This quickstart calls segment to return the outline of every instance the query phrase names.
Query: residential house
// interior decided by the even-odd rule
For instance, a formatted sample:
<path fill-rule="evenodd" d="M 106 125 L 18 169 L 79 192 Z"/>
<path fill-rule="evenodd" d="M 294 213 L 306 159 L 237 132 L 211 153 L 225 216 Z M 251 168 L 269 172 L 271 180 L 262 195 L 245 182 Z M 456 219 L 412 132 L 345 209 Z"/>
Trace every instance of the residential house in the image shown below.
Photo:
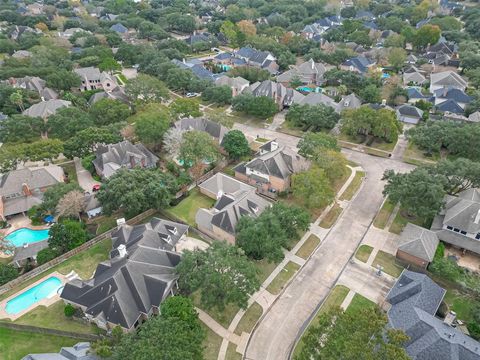
<path fill-rule="evenodd" d="M 111 75 L 105 72 L 100 72 L 99 68 L 93 67 L 86 67 L 74 69 L 74 71 L 81 79 L 81 86 L 78 90 L 82 91 L 102 89 L 107 92 L 111 91 L 117 87 L 117 83 Z"/>
<path fill-rule="evenodd" d="M 321 104 L 334 108 L 336 112 L 340 112 L 340 108 L 338 103 L 336 103 L 333 99 L 326 95 L 320 92 L 319 93 L 315 92 L 311 92 L 300 100 L 299 103 L 302 105 L 308 105 L 313 106 Z"/>
<path fill-rule="evenodd" d="M 242 91 L 249 87 L 249 81 L 241 77 L 231 77 L 224 75 L 222 76 L 221 76 L 215 80 L 215 85 L 218 86 L 228 86 L 231 88 L 232 92 L 232 96 L 234 97 L 242 93 Z"/>
<path fill-rule="evenodd" d="M 112 90 L 107 92 L 108 91 L 104 91 L 93 93 L 88 102 L 90 106 L 102 99 L 106 99 L 117 100 L 122 102 L 128 105 L 130 104 L 130 98 L 126 94 L 124 90 L 124 88 L 118 87 L 117 87 Z"/>
<path fill-rule="evenodd" d="M 290 188 L 292 175 L 307 170 L 310 164 L 307 160 L 291 149 L 285 146 L 281 146 L 275 139 L 261 146 L 259 155 L 250 161 L 245 163 L 241 163 L 234 168 L 236 178 L 256 187 L 261 192 L 283 192 Z"/>
<path fill-rule="evenodd" d="M 127 140 L 123 141 L 115 144 L 99 145 L 95 152 L 96 158 L 93 160 L 93 164 L 98 175 L 104 178 L 108 178 L 121 168 L 133 169 L 137 167 L 144 168 L 155 168 L 159 158 L 151 152 L 141 143 L 133 144 Z"/>
<path fill-rule="evenodd" d="M 246 65 L 260 68 L 268 71 L 272 74 L 277 74 L 279 67 L 276 62 L 276 58 L 269 52 L 265 51 L 259 51 L 253 48 L 249 47 L 244 47 L 233 53 L 235 57 L 245 61 Z"/>
<path fill-rule="evenodd" d="M 51 99 L 53 100 L 42 101 L 31 106 L 25 110 L 24 110 L 22 114 L 27 116 L 34 117 L 41 117 L 42 119 L 46 119 L 50 116 L 55 114 L 59 109 L 70 106 L 72 102 L 58 99 Z"/>
<path fill-rule="evenodd" d="M 436 106 L 450 100 L 454 101 L 457 104 L 463 109 L 474 99 L 465 93 L 465 92 L 459 89 L 455 88 L 442 88 L 444 89 L 439 89 L 434 92 L 435 100 L 435 104 Z"/>
<path fill-rule="evenodd" d="M 48 239 L 32 243 L 25 243 L 24 245 L 17 247 L 13 250 L 14 255 L 12 261 L 13 266 L 17 268 L 22 268 L 29 264 L 32 265 L 37 265 L 37 254 L 42 250 L 48 247 Z"/>
<path fill-rule="evenodd" d="M 179 68 L 192 71 L 193 74 L 200 79 L 209 81 L 210 82 L 214 82 L 218 76 L 222 76 L 218 74 L 213 74 L 212 72 L 205 68 L 202 62 L 194 59 L 187 61 L 184 59 L 181 61 L 173 58 L 172 63 L 179 67 Z"/>
<path fill-rule="evenodd" d="M 362 102 L 360 98 L 356 96 L 356 94 L 355 93 L 351 93 L 351 94 L 343 96 L 339 103 L 338 102 L 336 110 L 340 113 L 344 110 L 349 109 L 357 109 L 361 106 Z"/>
<path fill-rule="evenodd" d="M 292 80 L 299 80 L 303 84 L 307 85 L 311 84 L 316 85 L 321 85 L 323 79 L 323 75 L 328 69 L 321 63 L 317 63 L 312 59 L 311 59 L 297 66 L 293 66 L 292 68 L 281 74 L 277 76 L 277 82 L 281 83 L 286 86 L 288 86 Z"/>
<path fill-rule="evenodd" d="M 90 343 L 86 342 L 80 342 L 70 347 L 62 347 L 59 353 L 51 353 L 33 354 L 29 354 L 23 357 L 21 360 L 98 360 L 99 358 L 93 352 L 90 347 Z"/>
<path fill-rule="evenodd" d="M 464 110 L 455 100 L 449 99 L 435 106 L 435 110 L 438 112 L 448 113 L 455 114 L 463 115 L 464 111 Z"/>
<path fill-rule="evenodd" d="M 63 31 L 58 33 L 58 36 L 63 38 L 68 39 L 77 33 L 85 33 L 84 35 L 90 34 L 89 35 L 93 34 L 91 32 L 82 28 L 75 27 L 73 28 L 69 28 Z"/>
<path fill-rule="evenodd" d="M 103 211 L 102 207 L 95 194 L 86 194 L 85 196 L 85 200 L 84 211 L 85 213 L 88 217 L 90 219 L 100 215 Z"/>
<path fill-rule="evenodd" d="M 317 20 L 315 23 L 306 25 L 302 31 L 301 30 L 301 35 L 306 38 L 311 40 L 315 37 L 320 36 L 329 30 L 333 28 L 339 27 L 342 23 L 342 19 L 338 16 L 331 16 L 327 17 Z"/>
<path fill-rule="evenodd" d="M 15 88 L 19 88 L 34 91 L 38 93 L 43 100 L 50 100 L 57 99 L 58 95 L 53 89 L 46 87 L 46 81 L 38 77 L 26 76 L 22 78 L 10 78 L 5 82 Z"/>
<path fill-rule="evenodd" d="M 447 195 L 444 200 L 445 206 L 434 219 L 430 229 L 435 232 L 440 240 L 455 247 L 467 250 L 480 255 L 480 193 L 479 189 L 471 188 L 460 193 L 456 196 Z"/>
<path fill-rule="evenodd" d="M 405 63 L 412 65 L 416 64 L 418 60 L 418 59 L 415 55 L 411 54 L 409 54 L 406 59 Z"/>
<path fill-rule="evenodd" d="M 465 80 L 459 75 L 453 71 L 443 71 L 445 72 L 433 73 L 430 76 L 430 92 L 433 93 L 437 90 L 447 88 L 453 88 L 465 91 L 468 84 L 466 80 Z"/>
<path fill-rule="evenodd" d="M 10 56 L 13 58 L 21 60 L 30 58 L 32 55 L 33 54 L 29 51 L 25 50 L 16 50 L 18 51 L 14 51 L 14 53 Z"/>
<path fill-rule="evenodd" d="M 199 230 L 218 240 L 224 240 L 232 244 L 235 244 L 235 229 L 239 219 L 243 216 L 258 217 L 271 203 L 258 195 L 255 188 L 222 173 L 218 173 L 199 185 L 200 192 L 209 197 L 216 200 L 215 205 L 210 209 L 201 208 L 196 212 L 195 221 Z"/>
<path fill-rule="evenodd" d="M 404 270 L 392 289 L 391 289 L 386 298 L 388 310 L 387 314 L 389 327 L 404 331 L 409 338 L 404 347 L 411 360 L 450 360 L 454 359 L 471 360 L 480 360 L 480 344 L 456 328 L 455 313 L 449 313 L 443 320 L 436 315 L 447 291 L 435 283 L 425 274 Z"/>
<path fill-rule="evenodd" d="M 409 84 L 418 85 L 422 85 L 427 82 L 427 80 L 425 76 L 419 71 L 413 71 L 411 72 L 405 72 L 403 75 L 403 84 L 406 85 L 411 85 Z"/>
<path fill-rule="evenodd" d="M 216 142 L 221 146 L 222 145 L 224 136 L 228 133 L 229 129 L 218 123 L 208 119 L 199 117 L 200 118 L 184 118 L 179 120 L 174 123 L 174 127 L 182 131 L 190 131 L 194 130 L 208 133 L 213 139 Z"/>
<path fill-rule="evenodd" d="M 39 34 L 41 31 L 37 29 L 32 28 L 28 26 L 14 25 L 10 31 L 8 35 L 10 39 L 16 41 L 25 33 Z"/>
<path fill-rule="evenodd" d="M 409 87 L 405 90 L 407 90 L 408 103 L 413 104 L 414 104 L 418 101 L 422 100 L 423 101 L 430 101 L 431 96 L 422 94 L 422 92 L 418 89 L 420 88 L 413 87 Z"/>
<path fill-rule="evenodd" d="M 71 281 L 66 284 L 60 296 L 67 303 L 80 308 L 84 312 L 87 319 L 103 329 L 111 329 L 116 326 L 120 326 L 124 331 L 132 331 L 144 321 L 150 317 L 159 313 L 160 304 L 168 297 L 174 294 L 178 277 L 175 272 L 175 268 L 181 260 L 180 254 L 175 251 L 177 244 L 185 238 L 188 230 L 188 226 L 156 218 L 152 218 L 149 223 L 135 226 L 123 225 L 112 233 L 112 250 L 107 261 L 100 263 L 91 279 L 84 281 L 77 279 Z"/>
<path fill-rule="evenodd" d="M 41 204 L 43 199 L 43 193 L 49 188 L 64 181 L 64 173 L 61 167 L 54 165 L 32 168 L 25 168 L 11 171 L 3 174 L 0 178 L 0 217 L 4 219 L 9 216 L 25 213 L 33 206 Z"/>
<path fill-rule="evenodd" d="M 351 58 L 345 61 L 340 67 L 343 70 L 356 72 L 361 74 L 365 74 L 375 63 L 371 61 L 367 58 L 363 56 L 356 56 L 358 57 Z"/>
<path fill-rule="evenodd" d="M 112 25 L 109 29 L 114 32 L 118 33 L 120 36 L 124 35 L 128 33 L 128 28 L 124 26 L 124 25 L 120 23 L 115 23 L 117 24 Z"/>
<path fill-rule="evenodd" d="M 244 90 L 244 93 L 251 93 L 255 97 L 265 96 L 270 98 L 275 101 L 278 106 L 280 110 L 289 107 L 295 103 L 300 103 L 304 97 L 303 95 L 294 89 L 288 88 L 281 84 L 270 80 L 266 80 L 261 82 L 256 82 L 252 84 Z"/>
<path fill-rule="evenodd" d="M 418 124 L 421 119 L 422 119 L 424 111 L 412 105 L 406 104 L 405 104 L 398 107 L 397 107 L 396 111 L 397 119 L 402 122 L 409 124 Z"/>
<path fill-rule="evenodd" d="M 407 264 L 412 265 L 420 269 L 426 269 L 429 263 L 433 261 L 439 241 L 436 233 L 432 231 L 411 223 L 408 223 L 403 230 L 397 242 L 398 246 L 396 254 L 397 259 Z"/>

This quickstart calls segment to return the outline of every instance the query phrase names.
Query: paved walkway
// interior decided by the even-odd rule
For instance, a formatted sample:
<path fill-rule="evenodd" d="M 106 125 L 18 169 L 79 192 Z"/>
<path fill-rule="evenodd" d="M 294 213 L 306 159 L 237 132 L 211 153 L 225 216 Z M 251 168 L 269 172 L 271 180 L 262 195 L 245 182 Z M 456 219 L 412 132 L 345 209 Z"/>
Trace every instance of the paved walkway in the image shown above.
<path fill-rule="evenodd" d="M 276 114 L 275 115 L 272 122 L 268 127 L 269 130 L 276 130 L 284 123 L 285 119 L 286 111 L 283 111 Z"/>
<path fill-rule="evenodd" d="M 101 183 L 92 178 L 92 176 L 89 171 L 88 171 L 82 166 L 81 161 L 79 158 L 75 158 L 74 161 L 75 166 L 79 185 L 84 191 L 91 192 L 94 185 L 99 184 Z"/>

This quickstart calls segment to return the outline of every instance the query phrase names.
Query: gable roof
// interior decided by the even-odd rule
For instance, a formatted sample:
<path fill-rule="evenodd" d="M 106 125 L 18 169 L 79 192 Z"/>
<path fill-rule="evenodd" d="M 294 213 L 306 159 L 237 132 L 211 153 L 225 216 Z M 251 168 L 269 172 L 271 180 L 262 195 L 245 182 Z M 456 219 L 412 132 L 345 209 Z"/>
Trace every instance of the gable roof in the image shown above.
<path fill-rule="evenodd" d="M 439 241 L 436 234 L 434 232 L 413 224 L 412 223 L 408 223 L 402 232 L 400 236 L 398 249 L 423 260 L 430 262 L 433 260 Z"/>
<path fill-rule="evenodd" d="M 404 270 L 392 289 L 388 294 L 386 300 L 392 305 L 387 314 L 389 323 L 392 328 L 403 330 L 410 338 L 405 346 L 408 355 L 414 360 L 480 360 L 480 344 L 473 339 L 435 317 L 436 312 L 442 301 L 446 291 L 430 279 L 427 275 Z"/>
<path fill-rule="evenodd" d="M 201 117 L 196 118 L 184 118 L 179 120 L 174 123 L 174 125 L 177 129 L 185 131 L 190 131 L 194 130 L 207 132 L 211 136 L 221 145 L 224 137 L 229 130 L 227 128 L 220 124 L 211 120 Z"/>
<path fill-rule="evenodd" d="M 436 98 L 445 99 L 450 99 L 455 101 L 459 103 L 470 103 L 473 99 L 472 97 L 468 95 L 463 91 L 459 89 L 455 88 L 442 88 L 444 89 L 439 89 L 434 92 L 434 94 Z"/>
<path fill-rule="evenodd" d="M 319 93 L 311 92 L 302 99 L 299 103 L 303 105 L 303 104 L 312 105 L 312 106 L 322 104 L 329 106 L 333 108 L 337 111 L 338 111 L 338 105 L 333 99 L 326 95 L 322 93 Z"/>
<path fill-rule="evenodd" d="M 96 67 L 90 66 L 92 67 L 88 67 L 78 68 L 73 70 L 76 74 L 80 76 L 82 80 L 92 81 L 96 81 L 100 80 L 101 74 L 100 70 Z"/>
<path fill-rule="evenodd" d="M 115 31 L 115 32 L 123 34 L 128 32 L 128 28 L 124 26 L 124 25 L 120 23 L 116 23 L 110 27 L 110 30 Z"/>
<path fill-rule="evenodd" d="M 275 57 L 269 52 L 265 51 L 259 51 L 249 46 L 245 47 L 243 47 L 236 52 L 235 55 L 236 56 L 248 59 L 248 61 L 254 62 L 263 65 L 266 61 L 269 56 L 273 58 Z"/>
<path fill-rule="evenodd" d="M 464 110 L 455 100 L 449 99 L 437 105 L 436 106 L 436 110 L 443 112 L 447 112 L 459 114 L 464 114 Z"/>
<path fill-rule="evenodd" d="M 447 198 L 447 201 L 445 205 L 445 211 L 444 224 L 460 229 L 472 234 L 476 234 L 480 232 L 480 193 L 478 189 L 470 189 L 460 193 L 457 197 Z"/>
<path fill-rule="evenodd" d="M 405 104 L 400 106 L 397 109 L 398 113 L 403 116 L 414 117 L 420 119 L 423 115 L 423 111 L 420 109 L 412 105 Z"/>
<path fill-rule="evenodd" d="M 70 347 L 62 347 L 59 353 L 29 354 L 22 358 L 22 360 L 95 360 L 99 359 L 96 355 L 92 354 L 90 350 L 90 343 L 86 342 L 80 342 Z"/>
<path fill-rule="evenodd" d="M 50 100 L 42 101 L 29 107 L 28 109 L 24 110 L 22 114 L 28 116 L 33 117 L 37 117 L 46 118 L 51 115 L 54 115 L 58 109 L 65 107 L 69 107 L 72 103 L 69 101 L 57 99 L 52 99 Z"/>
<path fill-rule="evenodd" d="M 466 80 L 464 80 L 461 76 L 456 73 L 452 71 L 443 71 L 445 72 L 433 73 L 430 76 L 431 85 L 447 87 L 458 87 L 464 89 L 466 88 L 468 84 Z"/>
<path fill-rule="evenodd" d="M 295 66 L 283 73 L 277 76 L 277 81 L 282 82 L 288 82 L 297 77 L 303 82 L 310 82 L 313 78 L 316 83 L 323 77 L 323 75 L 327 70 L 323 63 L 317 63 L 312 59 L 311 59 L 297 66 Z"/>
<path fill-rule="evenodd" d="M 363 56 L 356 56 L 358 57 L 351 58 L 346 60 L 342 65 L 347 66 L 352 66 L 360 71 L 360 72 L 364 73 L 367 71 L 369 66 L 373 64 L 369 59 Z"/>

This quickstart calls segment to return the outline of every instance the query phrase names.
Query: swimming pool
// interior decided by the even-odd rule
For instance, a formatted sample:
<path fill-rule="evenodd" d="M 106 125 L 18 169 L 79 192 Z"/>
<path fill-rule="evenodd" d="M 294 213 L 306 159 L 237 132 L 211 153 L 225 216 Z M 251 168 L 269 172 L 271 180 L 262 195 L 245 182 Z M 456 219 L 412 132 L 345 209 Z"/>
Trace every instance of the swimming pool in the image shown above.
<path fill-rule="evenodd" d="M 62 283 L 60 279 L 54 276 L 52 276 L 33 287 L 10 300 L 6 304 L 5 310 L 7 314 L 11 315 L 15 315 L 27 309 L 36 303 L 44 299 L 55 295 L 62 285 Z"/>
<path fill-rule="evenodd" d="M 27 228 L 23 228 L 16 230 L 9 234 L 5 238 L 10 244 L 16 247 L 20 247 L 26 244 L 34 243 L 48 239 L 49 229 L 39 230 L 34 230 Z"/>

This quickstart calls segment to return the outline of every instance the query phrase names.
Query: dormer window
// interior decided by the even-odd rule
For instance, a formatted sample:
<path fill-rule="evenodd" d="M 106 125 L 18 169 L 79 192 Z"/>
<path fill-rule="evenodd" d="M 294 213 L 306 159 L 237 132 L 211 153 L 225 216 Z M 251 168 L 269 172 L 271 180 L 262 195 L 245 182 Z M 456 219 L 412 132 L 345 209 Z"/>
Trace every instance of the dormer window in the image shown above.
<path fill-rule="evenodd" d="M 480 233 L 477 233 L 475 239 L 480 240 Z"/>

